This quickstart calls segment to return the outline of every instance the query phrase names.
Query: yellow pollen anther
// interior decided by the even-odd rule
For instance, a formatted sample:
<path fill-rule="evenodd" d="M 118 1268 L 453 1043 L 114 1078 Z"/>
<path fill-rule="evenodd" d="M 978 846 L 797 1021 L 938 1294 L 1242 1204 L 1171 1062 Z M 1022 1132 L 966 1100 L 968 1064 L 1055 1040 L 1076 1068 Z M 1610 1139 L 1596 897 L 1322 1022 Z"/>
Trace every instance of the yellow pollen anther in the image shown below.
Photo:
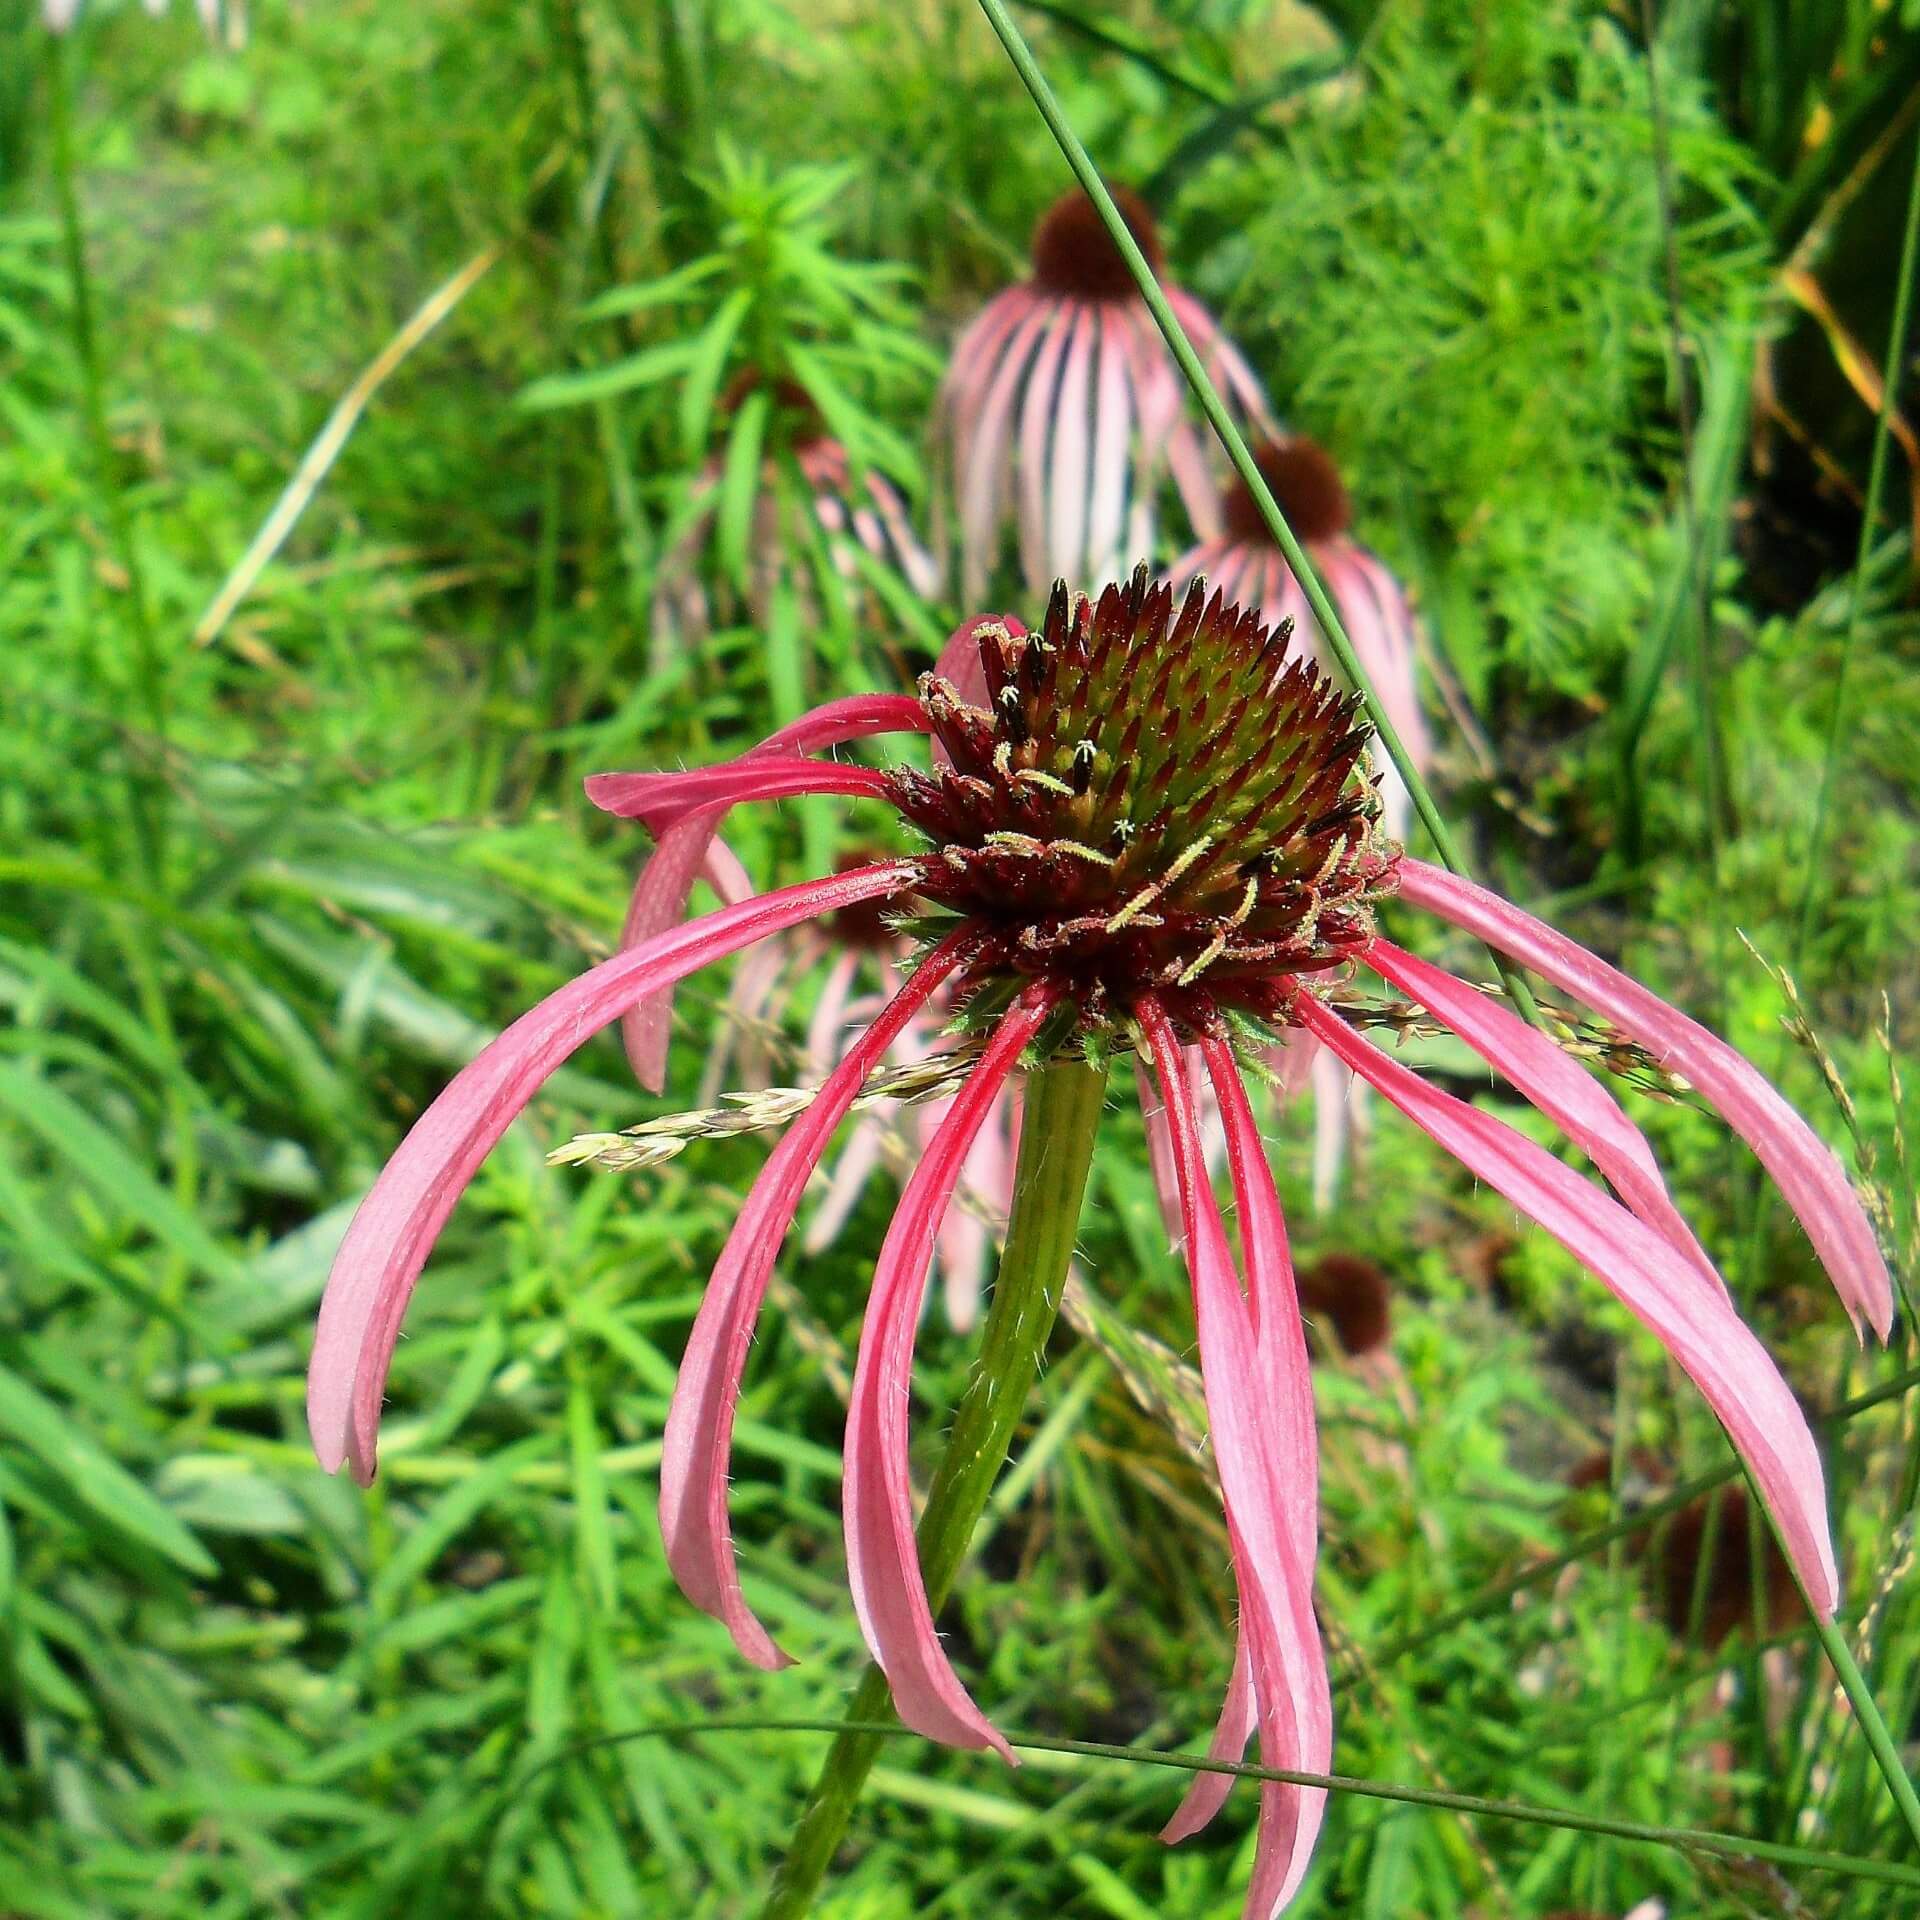
<path fill-rule="evenodd" d="M 1157 881 L 1142 888 L 1126 902 L 1107 922 L 1108 932 L 1118 932 L 1136 919 L 1160 897 L 1165 882 Z"/>
<path fill-rule="evenodd" d="M 1008 830 L 989 832 L 985 837 L 985 844 L 995 850 L 1009 853 L 1022 857 L 1044 857 L 1047 851 L 1047 844 L 1031 836 Z"/>
<path fill-rule="evenodd" d="M 1226 949 L 1228 942 L 1227 932 L 1223 928 L 1196 959 L 1179 973 L 1176 984 L 1183 987 L 1189 985 L 1217 960 Z"/>
<path fill-rule="evenodd" d="M 1053 850 L 1105 869 L 1111 869 L 1116 863 L 1112 856 L 1107 855 L 1092 847 L 1076 841 L 1062 839 L 1051 843 Z"/>
<path fill-rule="evenodd" d="M 1212 835 L 1203 835 L 1182 851 L 1158 883 L 1161 888 L 1169 887 L 1177 881 L 1211 850 L 1215 840 Z"/>

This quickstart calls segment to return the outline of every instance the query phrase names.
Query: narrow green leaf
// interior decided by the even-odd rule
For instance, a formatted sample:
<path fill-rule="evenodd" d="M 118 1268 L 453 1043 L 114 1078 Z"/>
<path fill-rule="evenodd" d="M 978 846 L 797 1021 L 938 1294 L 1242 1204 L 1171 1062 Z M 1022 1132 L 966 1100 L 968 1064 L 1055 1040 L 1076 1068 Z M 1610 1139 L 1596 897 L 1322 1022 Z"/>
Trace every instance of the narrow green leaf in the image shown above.
<path fill-rule="evenodd" d="M 231 1283 L 241 1270 L 235 1254 L 215 1241 L 202 1224 L 151 1177 L 128 1152 L 126 1143 L 108 1132 L 57 1087 L 29 1075 L 10 1063 L 0 1063 L 0 1105 L 22 1122 L 117 1215 L 135 1223 L 206 1276 Z"/>
<path fill-rule="evenodd" d="M 0 1366 L 0 1430 L 37 1457 L 45 1469 L 82 1504 L 190 1573 L 209 1578 L 218 1571 L 216 1562 L 174 1514 L 62 1413 L 61 1409 L 8 1369 Z"/>

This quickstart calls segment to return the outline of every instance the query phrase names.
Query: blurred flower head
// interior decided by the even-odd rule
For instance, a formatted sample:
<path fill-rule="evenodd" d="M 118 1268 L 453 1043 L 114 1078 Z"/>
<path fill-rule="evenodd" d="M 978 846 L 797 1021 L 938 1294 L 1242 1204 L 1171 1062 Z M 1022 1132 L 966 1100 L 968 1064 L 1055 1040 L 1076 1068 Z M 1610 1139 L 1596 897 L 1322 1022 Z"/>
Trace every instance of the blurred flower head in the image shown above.
<path fill-rule="evenodd" d="M 1207 441 L 1186 418 L 1184 381 L 1096 208 L 1076 186 L 1041 217 L 1033 235 L 1031 277 L 998 294 L 961 335 L 940 396 L 937 421 L 950 458 L 963 599 L 977 603 L 995 572 L 1009 521 L 1017 528 L 1020 568 L 1030 595 L 1042 596 L 1055 578 L 1094 582 L 1119 576 L 1124 555 L 1151 551 L 1159 490 L 1169 469 L 1193 527 L 1204 536 L 1218 532 L 1222 500 Z M 1163 279 L 1167 299 L 1229 404 L 1265 432 L 1276 431 L 1261 383 L 1206 309 L 1186 291 Z M 1113 195 L 1137 244 L 1159 278 L 1164 255 L 1151 214 L 1138 196 L 1121 187 Z"/>

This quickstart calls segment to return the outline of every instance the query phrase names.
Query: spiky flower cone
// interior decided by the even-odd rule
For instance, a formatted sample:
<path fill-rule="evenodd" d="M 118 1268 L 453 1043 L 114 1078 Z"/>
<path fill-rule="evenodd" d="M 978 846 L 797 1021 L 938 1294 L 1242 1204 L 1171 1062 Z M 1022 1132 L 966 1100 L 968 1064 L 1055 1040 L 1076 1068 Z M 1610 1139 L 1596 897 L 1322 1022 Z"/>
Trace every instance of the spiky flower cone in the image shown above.
<path fill-rule="evenodd" d="M 1038 634 L 982 623 L 974 633 L 987 704 L 971 706 L 947 679 L 930 675 L 921 688 L 930 729 L 952 763 L 930 776 L 896 770 L 890 793 L 903 816 L 936 844 L 920 892 L 996 933 L 1001 965 L 1058 986 L 1086 1029 L 1123 1024 L 1141 993 L 1181 996 L 1202 986 L 1214 1000 L 1271 1009 L 1275 976 L 1320 971 L 1348 957 L 1373 935 L 1372 903 L 1393 886 L 1395 850 L 1379 836 L 1379 796 L 1359 771 L 1369 734 L 1356 723 L 1358 699 L 1338 693 L 1289 639 L 1196 585 L 1180 605 L 1142 569 L 1095 604 L 1057 589 Z"/>

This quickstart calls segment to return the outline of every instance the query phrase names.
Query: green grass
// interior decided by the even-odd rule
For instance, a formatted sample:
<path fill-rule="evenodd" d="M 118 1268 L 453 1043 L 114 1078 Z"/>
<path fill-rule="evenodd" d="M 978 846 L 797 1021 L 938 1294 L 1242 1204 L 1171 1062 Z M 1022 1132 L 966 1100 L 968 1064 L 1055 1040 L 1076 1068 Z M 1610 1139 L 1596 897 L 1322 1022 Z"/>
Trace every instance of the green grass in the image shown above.
<path fill-rule="evenodd" d="M 762 1141 L 713 1142 L 639 1176 L 548 1168 L 545 1148 L 694 1102 L 725 981 L 688 989 L 665 1102 L 640 1095 L 611 1039 L 585 1050 L 490 1161 L 426 1273 L 398 1358 L 377 1488 L 327 1481 L 307 1454 L 300 1384 L 313 1308 L 345 1217 L 410 1119 L 484 1036 L 612 942 L 638 841 L 579 797 L 588 769 L 694 762 L 752 734 L 798 698 L 902 677 L 959 612 L 844 589 L 815 547 L 798 550 L 771 643 L 740 610 L 738 524 L 700 562 L 723 614 L 703 649 L 660 647 L 651 612 L 657 568 L 710 446 L 727 297 L 746 288 L 756 353 L 823 368 L 864 455 L 925 499 L 929 386 L 958 321 L 1011 271 L 1062 166 L 983 24 L 968 7 L 258 6 L 244 53 L 103 3 L 64 47 L 105 445 L 91 431 L 39 10 L 0 6 L 0 1457 L 0 1908 L 33 1916 L 751 1913 L 783 1848 L 825 1742 L 740 1723 L 836 1719 L 863 1660 L 840 1560 L 835 1346 L 849 1358 L 890 1196 L 883 1179 L 827 1254 L 786 1264 L 804 1314 L 767 1313 L 743 1405 L 734 1496 L 750 1596 L 802 1664 L 762 1676 L 671 1585 L 653 1512 L 659 1436 L 681 1342 Z M 1433 5 L 1352 19 L 1358 61 L 1302 8 L 1127 8 L 1125 44 L 1023 14 L 1072 121 L 1116 178 L 1165 176 L 1170 258 L 1254 349 L 1284 411 L 1341 452 L 1372 539 L 1413 582 L 1492 753 L 1445 728 L 1437 787 L 1483 873 L 1728 1031 L 1875 1183 L 1906 1284 L 1915 1278 L 1915 1032 L 1920 662 L 1898 451 L 1851 641 L 1855 514 L 1806 482 L 1777 421 L 1764 471 L 1738 402 L 1726 485 L 1698 492 L 1712 625 L 1648 650 L 1688 548 L 1675 379 L 1710 405 L 1718 355 L 1793 325 L 1775 286 L 1787 86 L 1755 120 L 1726 76 L 1728 20 L 1669 49 L 1683 364 L 1673 354 L 1642 52 L 1597 8 Z M 1324 1584 L 1344 1774 L 1372 1781 L 1920 1866 L 1806 1628 L 1710 1651 L 1655 1604 L 1658 1524 L 1610 1543 L 1635 1487 L 1567 1489 L 1580 1462 L 1649 1453 L 1679 1482 L 1729 1461 L 1697 1397 L 1562 1256 L 1385 1115 L 1329 1218 L 1308 1205 L 1308 1118 L 1271 1129 L 1300 1259 L 1353 1250 L 1393 1276 L 1391 1361 L 1323 1367 Z M 1232 1652 L 1225 1528 L 1179 1407 L 1192 1325 L 1119 1074 L 1079 1244 L 1112 1326 L 1099 1344 L 1057 1334 L 984 1545 L 942 1622 L 963 1673 L 1002 1726 L 1046 1740 L 1200 1750 Z M 905 1741 L 885 1752 L 820 1911 L 835 1916 L 1237 1914 L 1253 1798 L 1180 1850 L 1153 1839 L 1183 1781 L 1163 1767 L 1037 1751 L 1019 1772 Z M 1858 1409 L 1824 1429 L 1850 1636 L 1909 1761 L 1920 1698 L 1920 1590 L 1910 1573 L 1920 1411 L 1903 1390 L 1859 1406 L 1915 1356 L 1857 1352 L 1797 1230 L 1705 1115 L 1628 1090 L 1690 1217 L 1810 1407 Z M 1677 1916 L 1866 1919 L 1912 1896 L 1840 1874 L 1337 1794 L 1301 1915 L 1614 1915 L 1657 1893 Z M 500 260 L 380 389 L 277 557 L 209 646 L 192 634 L 334 405 L 432 290 L 489 246 Z M 736 847 L 757 877 L 792 879 L 874 831 L 798 806 L 739 819 Z M 1842 223 L 1825 263 L 1875 358 L 1884 354 L 1892 246 Z M 914 1432 L 930 1471 L 973 1352 L 936 1317 L 924 1329 Z M 708 342 L 710 370 L 543 411 L 525 401 L 679 341 Z M 1696 773 L 1698 683 L 1722 729 L 1730 816 L 1716 862 Z M 1794 979 L 1858 1124 L 1850 1128 L 1740 930 Z M 1842 653 L 1851 660 L 1809 940 L 1796 944 Z M 1221 125 L 1223 110 L 1332 47 L 1343 77 Z M 785 278 L 754 235 L 837 167 Z M 1853 400 L 1806 418 L 1859 488 L 1870 416 Z M 583 319 L 591 301 L 717 259 L 681 299 Z M 1617 729 L 1641 663 L 1660 661 L 1625 791 Z M 1480 976 L 1485 955 L 1421 930 L 1422 949 Z M 618 1742 L 622 1730 L 717 1721 L 735 1730 Z M 1912 134 L 1881 163 L 1903 203 Z"/>

